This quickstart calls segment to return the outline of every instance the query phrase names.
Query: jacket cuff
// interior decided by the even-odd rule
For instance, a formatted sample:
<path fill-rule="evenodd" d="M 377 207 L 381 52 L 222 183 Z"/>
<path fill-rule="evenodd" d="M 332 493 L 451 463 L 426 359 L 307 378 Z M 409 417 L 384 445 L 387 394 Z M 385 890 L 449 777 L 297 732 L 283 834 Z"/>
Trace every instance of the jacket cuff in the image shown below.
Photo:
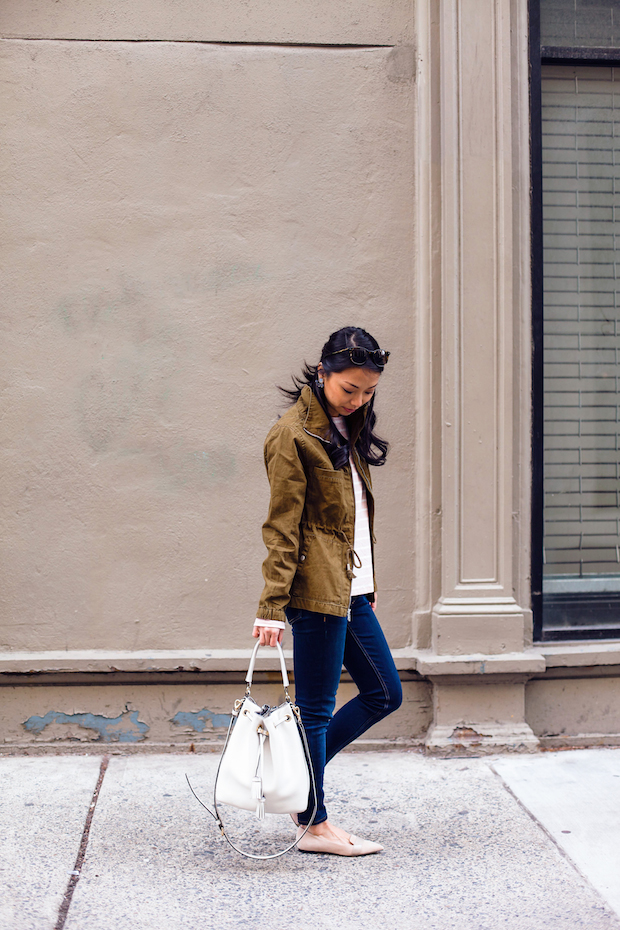
<path fill-rule="evenodd" d="M 284 609 L 274 608 L 267 608 L 259 606 L 256 615 L 257 620 L 277 621 L 286 626 L 286 615 Z"/>

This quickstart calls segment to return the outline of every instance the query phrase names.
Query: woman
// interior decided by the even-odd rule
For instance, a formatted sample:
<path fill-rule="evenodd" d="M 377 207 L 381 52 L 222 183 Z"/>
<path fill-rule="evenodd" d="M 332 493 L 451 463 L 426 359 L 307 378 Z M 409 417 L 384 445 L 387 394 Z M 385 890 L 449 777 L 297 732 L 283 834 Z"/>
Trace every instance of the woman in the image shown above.
<path fill-rule="evenodd" d="M 293 405 L 272 428 L 265 441 L 265 461 L 271 489 L 270 505 L 262 536 L 269 552 L 262 568 L 265 581 L 253 633 L 266 646 L 282 641 L 286 618 L 293 630 L 295 694 L 306 732 L 315 775 L 317 810 L 311 826 L 298 845 L 302 851 L 354 856 L 381 851 L 381 845 L 353 837 L 328 821 L 322 792 L 325 763 L 353 740 L 400 706 L 403 691 L 388 645 L 374 613 L 375 601 L 373 530 L 374 506 L 369 465 L 384 465 L 389 445 L 375 434 L 374 394 L 389 356 L 365 330 L 348 326 L 330 335 L 317 366 L 305 366 L 302 378 L 294 378 L 294 389 L 282 389 Z M 332 717 L 343 663 L 360 692 Z M 315 799 L 310 796 L 307 810 L 298 814 L 299 837 L 311 818 Z"/>

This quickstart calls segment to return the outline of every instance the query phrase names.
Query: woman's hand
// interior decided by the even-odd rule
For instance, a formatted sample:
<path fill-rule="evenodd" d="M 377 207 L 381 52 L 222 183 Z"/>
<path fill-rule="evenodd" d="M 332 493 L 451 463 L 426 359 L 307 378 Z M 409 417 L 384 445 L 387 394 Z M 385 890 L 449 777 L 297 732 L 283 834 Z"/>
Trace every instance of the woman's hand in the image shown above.
<path fill-rule="evenodd" d="M 265 646 L 270 646 L 275 648 L 278 643 L 282 643 L 284 632 L 284 630 L 255 626 L 252 632 L 253 637 L 259 637 L 260 645 Z"/>

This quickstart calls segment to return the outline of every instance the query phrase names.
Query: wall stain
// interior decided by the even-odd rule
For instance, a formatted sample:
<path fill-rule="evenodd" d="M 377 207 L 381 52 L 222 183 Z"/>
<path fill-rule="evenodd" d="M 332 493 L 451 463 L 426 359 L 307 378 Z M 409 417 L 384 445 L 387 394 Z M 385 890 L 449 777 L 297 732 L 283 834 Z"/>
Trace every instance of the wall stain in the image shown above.
<path fill-rule="evenodd" d="M 230 448 L 222 444 L 211 446 L 205 450 L 189 451 L 178 455 L 176 466 L 174 473 L 178 484 L 185 484 L 194 480 L 201 482 L 205 481 L 212 483 L 228 480 L 235 475 L 236 467 L 235 457 Z"/>
<path fill-rule="evenodd" d="M 397 46 L 392 49 L 388 55 L 386 63 L 388 79 L 392 82 L 399 83 L 408 83 L 414 80 L 417 66 L 415 49 L 411 46 Z"/>
<path fill-rule="evenodd" d="M 203 732 L 210 721 L 212 728 L 224 728 L 229 726 L 231 717 L 227 714 L 217 714 L 205 708 L 195 713 L 189 712 L 177 712 L 171 720 L 171 722 L 179 726 L 187 726 L 197 732 Z"/>
<path fill-rule="evenodd" d="M 221 290 L 262 280 L 264 276 L 262 271 L 260 265 L 254 265 L 243 262 L 221 264 L 213 268 L 206 276 L 206 283 L 208 288 L 214 290 L 216 294 Z"/>
<path fill-rule="evenodd" d="M 35 735 L 39 735 L 52 723 L 67 724 L 75 724 L 86 729 L 93 730 L 98 733 L 97 742 L 113 742 L 134 743 L 144 739 L 149 728 L 147 724 L 138 720 L 138 711 L 126 711 L 115 718 L 89 713 L 66 714 L 61 712 L 50 711 L 44 716 L 32 716 L 23 723 L 24 728 Z"/>
<path fill-rule="evenodd" d="M 267 276 L 265 271 L 260 264 L 249 263 L 244 261 L 222 263 L 199 270 L 190 275 L 186 275 L 171 282 L 173 289 L 173 293 L 177 296 L 200 293 L 205 291 L 218 295 L 221 291 L 242 286 L 256 284 L 265 280 Z M 209 307 L 210 312 L 214 309 Z"/>
<path fill-rule="evenodd" d="M 162 492 L 198 489 L 224 483 L 234 478 L 237 466 L 233 450 L 218 440 L 199 449 L 184 428 L 185 409 L 178 408 L 185 394 L 187 370 L 203 371 L 205 360 L 201 339 L 209 338 L 208 347 L 215 343 L 214 362 L 222 363 L 220 342 L 212 332 L 212 300 L 204 297 L 261 281 L 264 273 L 258 263 L 238 261 L 209 266 L 182 280 L 169 282 L 154 290 L 153 282 L 143 282 L 124 276 L 106 286 L 69 294 L 55 307 L 55 314 L 66 337 L 79 343 L 86 359 L 90 360 L 85 371 L 80 368 L 74 375 L 73 425 L 80 439 L 98 456 L 138 456 L 148 463 L 152 476 L 160 483 Z M 209 308 L 207 329 L 203 308 Z M 170 288 L 180 291 L 178 296 L 170 296 Z"/>

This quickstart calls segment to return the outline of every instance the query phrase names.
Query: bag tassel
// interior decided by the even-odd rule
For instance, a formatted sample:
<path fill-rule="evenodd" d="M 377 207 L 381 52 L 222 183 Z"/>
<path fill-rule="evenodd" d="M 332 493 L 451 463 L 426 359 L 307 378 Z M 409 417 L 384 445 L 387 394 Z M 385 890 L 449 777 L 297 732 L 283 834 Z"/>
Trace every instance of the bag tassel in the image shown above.
<path fill-rule="evenodd" d="M 259 750 L 257 762 L 256 774 L 252 780 L 251 793 L 252 798 L 257 800 L 256 815 L 259 821 L 263 821 L 265 817 L 265 798 L 263 792 L 264 743 L 267 736 L 267 732 L 262 728 L 258 730 L 259 736 Z"/>

